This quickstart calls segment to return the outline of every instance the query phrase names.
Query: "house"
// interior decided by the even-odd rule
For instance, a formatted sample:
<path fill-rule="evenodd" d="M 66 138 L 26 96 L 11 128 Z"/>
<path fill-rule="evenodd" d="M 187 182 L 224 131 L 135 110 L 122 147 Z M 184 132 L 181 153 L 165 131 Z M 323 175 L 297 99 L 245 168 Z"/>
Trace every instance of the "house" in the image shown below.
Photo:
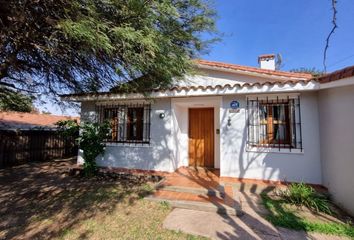
<path fill-rule="evenodd" d="M 110 137 L 107 141 L 105 154 L 97 158 L 98 165 L 103 166 L 172 172 L 182 166 L 194 166 L 220 169 L 220 176 L 237 178 L 299 182 L 324 185 L 333 192 L 336 200 L 353 213 L 354 189 L 354 180 L 351 176 L 354 166 L 354 128 L 350 126 L 354 121 L 354 66 L 319 78 L 313 78 L 310 74 L 279 71 L 275 70 L 275 56 L 271 54 L 258 57 L 260 68 L 201 60 L 195 61 L 198 74 L 187 77 L 168 90 L 155 90 L 151 92 L 152 100 L 145 99 L 140 93 L 122 94 L 110 92 L 86 94 L 74 94 L 63 96 L 65 100 L 81 102 L 81 121 L 100 121 L 109 120 L 113 127 Z M 78 162 L 82 164 L 83 160 L 80 154 Z"/>

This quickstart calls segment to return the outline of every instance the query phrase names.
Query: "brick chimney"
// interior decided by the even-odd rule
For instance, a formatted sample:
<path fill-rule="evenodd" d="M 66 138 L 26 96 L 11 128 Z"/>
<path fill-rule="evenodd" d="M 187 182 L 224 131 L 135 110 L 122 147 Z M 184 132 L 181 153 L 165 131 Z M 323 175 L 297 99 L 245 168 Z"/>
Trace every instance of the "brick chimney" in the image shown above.
<path fill-rule="evenodd" d="M 273 70 L 275 70 L 276 65 L 275 60 L 275 54 L 267 54 L 263 55 L 260 55 L 258 58 L 259 67 L 262 69 Z"/>

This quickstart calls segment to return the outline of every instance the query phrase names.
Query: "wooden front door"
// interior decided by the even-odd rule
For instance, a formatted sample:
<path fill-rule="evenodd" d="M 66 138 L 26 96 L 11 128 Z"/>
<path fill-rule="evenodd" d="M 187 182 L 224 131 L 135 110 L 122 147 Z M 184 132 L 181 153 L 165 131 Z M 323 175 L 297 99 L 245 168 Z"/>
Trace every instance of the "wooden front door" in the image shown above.
<path fill-rule="evenodd" d="M 189 166 L 198 167 L 198 166 L 203 167 L 214 168 L 214 108 L 194 108 L 189 110 Z"/>

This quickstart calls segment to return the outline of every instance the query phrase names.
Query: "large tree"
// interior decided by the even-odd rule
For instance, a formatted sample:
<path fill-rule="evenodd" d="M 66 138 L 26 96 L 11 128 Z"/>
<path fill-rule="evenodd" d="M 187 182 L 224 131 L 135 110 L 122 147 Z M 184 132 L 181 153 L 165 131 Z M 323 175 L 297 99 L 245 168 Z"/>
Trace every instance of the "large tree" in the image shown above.
<path fill-rule="evenodd" d="M 149 88 L 169 86 L 173 77 L 178 78 L 191 71 L 193 58 L 206 48 L 215 35 L 215 13 L 207 2 L 203 0 L 0 0 L 0 85 L 33 92 L 60 94 L 70 92 L 98 91 L 104 89 L 108 89 L 121 81 L 140 78 L 145 80 L 128 86 L 134 90 L 139 91 Z M 201 36 L 211 36 L 212 39 L 202 40 Z"/>
<path fill-rule="evenodd" d="M 30 112 L 34 110 L 33 102 L 33 98 L 22 93 L 8 88 L 0 87 L 0 111 L 9 111 L 26 112 Z"/>

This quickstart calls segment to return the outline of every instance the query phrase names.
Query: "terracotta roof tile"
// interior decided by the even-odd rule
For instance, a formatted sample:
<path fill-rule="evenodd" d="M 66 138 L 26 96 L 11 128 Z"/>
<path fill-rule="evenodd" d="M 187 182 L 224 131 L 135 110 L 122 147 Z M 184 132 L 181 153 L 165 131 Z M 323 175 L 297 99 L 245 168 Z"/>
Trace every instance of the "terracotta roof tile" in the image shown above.
<path fill-rule="evenodd" d="M 155 92 L 161 92 L 174 91 L 179 92 L 184 91 L 188 91 L 193 90 L 191 91 L 202 90 L 202 91 L 209 90 L 215 90 L 234 89 L 238 89 L 255 87 L 270 86 L 278 85 L 280 86 L 291 85 L 293 86 L 300 83 L 301 84 L 307 84 L 314 81 L 313 79 L 309 79 L 307 80 L 303 80 L 299 81 L 297 80 L 275 81 L 277 82 L 272 81 L 251 83 L 239 84 L 240 83 L 232 84 L 228 84 L 211 86 L 211 85 L 204 86 L 198 85 L 200 86 L 175 86 L 171 88 L 167 89 L 154 89 L 150 91 Z M 104 96 L 111 96 L 118 93 L 110 92 L 102 92 L 98 93 L 84 93 L 72 94 L 62 95 L 62 98 L 80 97 L 87 96 L 93 97 Z"/>
<path fill-rule="evenodd" d="M 152 89 L 149 91 L 156 92 L 176 91 L 203 90 L 217 90 L 237 88 L 250 87 L 261 87 L 267 85 L 273 85 L 278 84 L 282 86 L 287 84 L 294 85 L 298 83 L 306 84 L 314 80 L 312 74 L 302 73 L 298 73 L 279 71 L 268 70 L 259 68 L 219 62 L 203 60 L 195 60 L 195 64 L 201 65 L 223 69 L 229 69 L 233 70 L 263 74 L 270 76 L 276 76 L 284 78 L 284 79 L 264 81 L 260 81 L 255 83 L 233 84 L 227 84 L 221 85 L 219 84 L 214 86 L 210 85 L 206 86 L 174 86 L 168 89 Z M 86 93 L 68 94 L 60 96 L 64 99 L 67 98 L 75 97 L 90 96 L 94 97 L 101 96 L 109 96 L 113 94 L 118 94 L 120 93 L 108 92 L 102 92 L 100 93 Z"/>
<path fill-rule="evenodd" d="M 61 116 L 45 114 L 32 113 L 12 112 L 0 112 L 0 128 L 5 129 L 26 129 L 38 127 L 51 128 L 55 128 L 55 123 L 61 120 L 67 120 L 71 119 L 79 121 L 79 117 Z"/>
<path fill-rule="evenodd" d="M 335 81 L 345 78 L 354 76 L 354 66 L 350 66 L 348 67 L 347 67 L 325 75 L 317 78 L 317 80 L 321 83 L 323 83 Z"/>
<path fill-rule="evenodd" d="M 251 72 L 256 73 L 269 75 L 282 77 L 289 78 L 294 78 L 306 80 L 312 79 L 312 75 L 311 74 L 303 73 L 287 72 L 283 71 L 271 70 L 263 69 L 255 67 L 245 66 L 235 64 L 231 64 L 219 62 L 203 60 L 196 60 L 196 64 L 212 67 L 227 69 L 239 71 Z"/>
<path fill-rule="evenodd" d="M 204 86 L 175 86 L 167 90 L 172 91 L 178 91 L 187 90 L 185 91 L 192 90 L 213 90 L 220 89 L 218 90 L 227 89 L 239 88 L 240 89 L 246 87 L 260 87 L 268 85 L 273 85 L 278 84 L 282 86 L 286 85 L 287 84 L 294 85 L 300 82 L 301 83 L 306 84 L 312 81 L 312 79 L 308 79 L 308 80 L 299 81 L 293 80 L 294 81 L 289 80 L 285 81 L 275 81 L 277 82 L 271 81 L 251 83 L 239 84 L 240 83 L 233 84 L 229 84 L 210 86 L 212 85 Z M 154 91 L 158 91 L 160 90 L 156 90 Z"/>

